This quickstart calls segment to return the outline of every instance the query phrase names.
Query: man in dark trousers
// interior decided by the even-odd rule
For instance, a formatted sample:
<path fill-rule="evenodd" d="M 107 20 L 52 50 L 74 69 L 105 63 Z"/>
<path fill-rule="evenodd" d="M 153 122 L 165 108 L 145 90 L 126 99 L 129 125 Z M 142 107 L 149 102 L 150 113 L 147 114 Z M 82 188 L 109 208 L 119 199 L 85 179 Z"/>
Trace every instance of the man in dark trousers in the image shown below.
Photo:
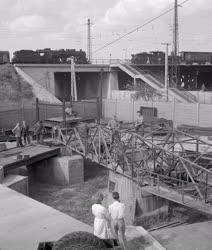
<path fill-rule="evenodd" d="M 24 140 L 25 145 L 28 144 L 30 144 L 31 141 L 30 140 L 29 126 L 26 122 L 24 119 L 22 127 L 22 132 Z"/>
<path fill-rule="evenodd" d="M 125 205 L 122 203 L 120 201 L 118 192 L 113 192 L 113 194 L 112 194 L 114 202 L 109 206 L 109 213 L 111 217 L 111 229 L 115 237 L 119 239 L 122 249 L 126 250 L 128 249 L 127 242 L 125 234 L 125 230 L 126 230 L 124 217 Z M 119 237 L 118 236 L 119 234 Z"/>
<path fill-rule="evenodd" d="M 35 132 L 37 143 L 38 143 L 42 144 L 43 142 L 44 129 L 45 129 L 43 125 L 43 122 L 42 121 L 38 121 L 35 126 Z"/>
<path fill-rule="evenodd" d="M 15 129 L 12 129 L 12 131 L 14 134 L 16 138 L 16 146 L 19 147 L 23 147 L 21 136 L 22 136 L 22 129 L 20 123 L 16 123 L 18 124 L 13 128 Z"/>

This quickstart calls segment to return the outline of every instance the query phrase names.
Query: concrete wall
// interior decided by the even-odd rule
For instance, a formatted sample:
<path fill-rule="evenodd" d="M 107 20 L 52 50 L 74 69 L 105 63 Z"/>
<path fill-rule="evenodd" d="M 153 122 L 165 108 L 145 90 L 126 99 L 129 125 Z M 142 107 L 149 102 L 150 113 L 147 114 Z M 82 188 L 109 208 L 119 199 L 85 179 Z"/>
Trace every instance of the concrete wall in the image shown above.
<path fill-rule="evenodd" d="M 207 127 L 209 126 L 212 127 L 212 105 L 206 104 L 189 104 L 174 102 L 167 102 L 169 103 L 161 102 L 150 102 L 119 100 L 104 100 L 103 105 L 103 116 L 106 118 L 111 118 L 115 113 L 119 120 L 134 122 L 138 113 L 135 113 L 139 110 L 140 106 L 152 107 L 156 107 L 158 110 L 158 117 L 173 120 L 175 126 L 182 124 L 195 125 Z"/>
<path fill-rule="evenodd" d="M 118 76 L 116 70 L 110 70 L 108 66 L 101 67 L 101 65 L 95 67 L 95 65 L 83 65 L 81 66 L 76 66 L 76 75 L 77 85 L 78 99 L 87 99 L 96 98 L 98 95 L 100 78 L 99 73 L 101 68 L 105 69 L 104 70 L 103 77 L 103 97 L 105 98 L 109 97 L 110 98 L 112 94 L 111 90 L 118 90 Z M 66 97 L 67 93 L 69 94 L 70 92 L 69 86 L 70 82 L 70 65 L 58 65 L 60 66 L 52 65 L 47 65 L 20 65 L 19 67 L 34 80 L 53 94 L 63 100 L 62 96 Z M 65 74 L 69 77 L 66 78 L 61 76 Z M 58 85 L 64 85 L 61 87 Z"/>
<path fill-rule="evenodd" d="M 212 104 L 212 92 L 208 92 L 194 91 L 188 91 L 195 96 L 196 96 L 197 100 L 197 102 L 204 104 Z"/>
<path fill-rule="evenodd" d="M 142 192 L 142 188 L 138 187 L 137 183 L 123 176 L 112 171 L 109 171 L 109 181 L 108 190 L 109 188 L 108 197 L 108 204 L 111 204 L 113 200 L 112 197 L 112 192 L 116 191 L 119 193 L 121 202 L 125 203 L 125 220 L 127 225 L 132 225 L 135 219 L 135 215 L 140 216 L 149 217 L 147 216 L 157 215 L 161 213 L 165 213 L 168 214 L 168 201 L 156 196 Z"/>
<path fill-rule="evenodd" d="M 64 186 L 66 185 L 83 183 L 84 181 L 84 162 L 82 156 L 78 155 L 72 155 L 74 156 L 69 156 L 55 157 L 48 159 L 32 165 L 28 167 L 30 177 L 29 177 L 31 182 L 32 181 L 48 183 L 56 185 L 60 185 Z"/>

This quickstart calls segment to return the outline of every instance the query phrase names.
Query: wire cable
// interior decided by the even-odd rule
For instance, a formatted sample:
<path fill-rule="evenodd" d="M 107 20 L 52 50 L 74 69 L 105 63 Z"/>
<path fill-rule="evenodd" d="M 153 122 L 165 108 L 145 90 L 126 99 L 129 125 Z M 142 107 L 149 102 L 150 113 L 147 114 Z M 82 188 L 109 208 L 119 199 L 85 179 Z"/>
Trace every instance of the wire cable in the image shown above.
<path fill-rule="evenodd" d="M 93 51 L 93 55 L 94 54 L 115 43 L 125 37 L 139 30 L 145 26 L 151 23 L 165 15 L 172 11 L 176 7 L 173 7 L 165 11 L 159 15 L 155 17 L 143 24 L 137 27 L 121 36 L 114 40 L 108 43 L 107 43 L 101 47 Z M 177 5 L 180 6 L 181 6 L 190 0 L 186 0 Z"/>

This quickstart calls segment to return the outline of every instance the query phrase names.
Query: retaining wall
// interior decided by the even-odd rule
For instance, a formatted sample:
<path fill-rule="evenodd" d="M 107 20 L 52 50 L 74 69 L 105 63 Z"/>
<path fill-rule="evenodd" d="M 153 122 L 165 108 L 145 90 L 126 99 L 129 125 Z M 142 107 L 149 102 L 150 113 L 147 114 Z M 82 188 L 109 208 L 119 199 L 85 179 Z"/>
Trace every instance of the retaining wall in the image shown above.
<path fill-rule="evenodd" d="M 118 100 L 103 100 L 103 116 L 106 118 L 110 118 L 114 115 L 117 115 L 118 119 L 124 121 L 134 122 L 137 116 L 137 112 L 140 108 L 140 106 L 152 107 L 156 107 L 158 111 L 158 117 L 173 120 L 175 126 L 182 124 L 202 126 L 206 127 L 211 126 L 212 128 L 212 105 L 208 104 L 201 104 L 197 103 L 193 104 L 188 103 L 188 104 L 184 103 L 174 102 L 176 101 L 163 103 L 161 102 L 148 102 L 140 101 Z"/>

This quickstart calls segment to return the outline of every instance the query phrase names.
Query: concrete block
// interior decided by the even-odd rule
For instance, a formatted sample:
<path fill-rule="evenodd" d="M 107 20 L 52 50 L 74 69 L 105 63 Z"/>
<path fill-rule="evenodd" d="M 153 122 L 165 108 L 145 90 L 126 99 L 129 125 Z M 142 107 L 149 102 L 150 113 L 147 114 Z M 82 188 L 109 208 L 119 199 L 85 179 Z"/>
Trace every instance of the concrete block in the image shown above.
<path fill-rule="evenodd" d="M 12 189 L 16 191 L 25 195 L 28 195 L 28 177 L 24 176 L 16 175 L 7 175 L 4 179 L 2 183 L 2 185 L 3 185 Z"/>
<path fill-rule="evenodd" d="M 0 167 L 0 185 L 3 181 L 4 177 L 4 169 L 1 165 Z"/>
<path fill-rule="evenodd" d="M 7 149 L 6 144 L 7 143 L 0 143 L 0 152 L 6 150 Z"/>
<path fill-rule="evenodd" d="M 54 157 L 49 159 L 33 165 L 31 165 L 29 170 L 31 177 L 34 181 L 43 182 L 56 185 L 61 185 L 63 186 L 73 184 L 83 183 L 84 181 L 84 161 L 82 156 L 78 155 L 72 155 L 74 156 L 70 156 Z"/>

